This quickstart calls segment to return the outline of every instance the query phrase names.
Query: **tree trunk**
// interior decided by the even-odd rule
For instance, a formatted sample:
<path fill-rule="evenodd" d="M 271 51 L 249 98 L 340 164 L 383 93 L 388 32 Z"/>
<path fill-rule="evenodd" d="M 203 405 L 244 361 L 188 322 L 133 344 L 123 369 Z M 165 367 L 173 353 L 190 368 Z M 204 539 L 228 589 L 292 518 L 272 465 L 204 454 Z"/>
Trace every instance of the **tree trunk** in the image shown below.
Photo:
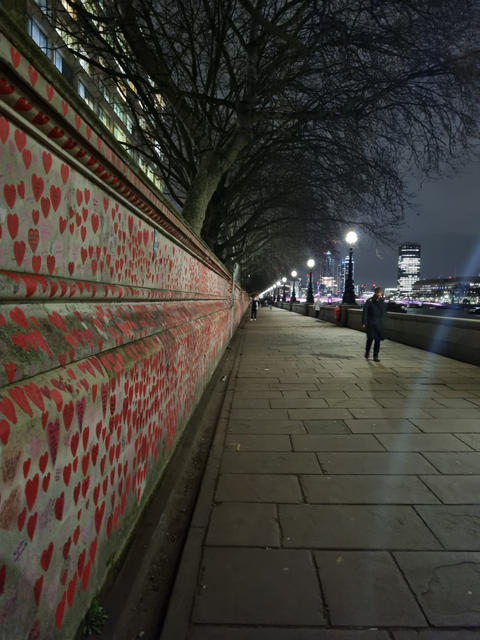
<path fill-rule="evenodd" d="M 195 233 L 200 237 L 208 206 L 220 182 L 227 171 L 237 159 L 242 150 L 247 146 L 251 138 L 251 133 L 238 128 L 232 135 L 220 148 L 205 153 L 200 161 L 196 175 L 188 192 L 182 212 L 183 216 Z"/>
<path fill-rule="evenodd" d="M 224 208 L 224 194 L 225 190 L 224 186 L 225 180 L 225 174 L 221 180 L 210 201 L 207 207 L 201 234 L 202 238 L 210 248 L 214 251 L 217 244 L 222 223 L 222 216 Z"/>

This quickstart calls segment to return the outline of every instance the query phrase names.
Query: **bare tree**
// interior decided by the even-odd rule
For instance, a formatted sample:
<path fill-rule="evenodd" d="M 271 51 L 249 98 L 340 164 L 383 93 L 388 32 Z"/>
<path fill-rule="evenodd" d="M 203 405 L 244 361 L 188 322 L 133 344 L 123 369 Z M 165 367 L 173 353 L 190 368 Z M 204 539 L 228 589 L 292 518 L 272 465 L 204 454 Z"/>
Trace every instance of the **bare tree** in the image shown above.
<path fill-rule="evenodd" d="M 223 255 L 239 253 L 237 246 L 247 251 L 268 218 L 257 209 L 264 204 L 268 189 L 257 202 L 242 202 L 244 195 L 255 190 L 247 181 L 266 181 L 269 170 L 285 169 L 289 158 L 315 168 L 307 190 L 310 198 L 319 198 L 312 210 L 319 219 L 333 216 L 337 222 L 353 214 L 373 229 L 389 221 L 398 221 L 396 207 L 405 202 L 405 176 L 412 171 L 427 177 L 462 162 L 477 133 L 480 6 L 476 0 L 282 0 L 90 0 L 64 0 L 50 17 L 71 35 L 76 55 L 86 58 L 106 80 L 121 86 L 138 123 L 139 149 L 155 163 L 174 201 L 180 206 L 187 222 Z M 297 197 L 304 187 L 298 178 L 288 176 Z M 275 215 L 268 224 L 285 232 Z M 281 210 L 273 200 L 267 205 L 270 212 Z M 274 162 L 275 153 L 282 157 L 278 166 Z"/>

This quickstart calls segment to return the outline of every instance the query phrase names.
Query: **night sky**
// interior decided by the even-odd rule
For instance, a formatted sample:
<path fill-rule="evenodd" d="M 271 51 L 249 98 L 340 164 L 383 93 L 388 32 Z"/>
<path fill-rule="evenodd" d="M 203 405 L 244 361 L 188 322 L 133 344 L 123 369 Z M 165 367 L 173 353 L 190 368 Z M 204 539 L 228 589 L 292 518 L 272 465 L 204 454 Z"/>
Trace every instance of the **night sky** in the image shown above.
<path fill-rule="evenodd" d="M 399 233 L 399 244 L 406 241 L 419 242 L 422 246 L 421 278 L 431 278 L 480 274 L 480 165 L 472 163 L 459 175 L 453 178 L 444 178 L 423 185 L 415 199 L 419 211 L 407 211 L 405 226 Z M 375 284 L 385 287 L 396 287 L 398 247 L 378 247 L 378 258 L 375 244 L 367 237 L 362 237 L 355 252 L 355 284 Z M 339 253 L 346 256 L 346 248 Z"/>

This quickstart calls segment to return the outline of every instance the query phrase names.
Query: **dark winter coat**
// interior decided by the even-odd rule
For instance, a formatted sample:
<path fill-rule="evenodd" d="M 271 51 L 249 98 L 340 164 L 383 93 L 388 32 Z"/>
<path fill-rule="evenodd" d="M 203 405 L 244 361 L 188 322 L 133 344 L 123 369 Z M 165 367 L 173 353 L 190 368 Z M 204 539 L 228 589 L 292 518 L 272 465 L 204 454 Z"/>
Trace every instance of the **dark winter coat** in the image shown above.
<path fill-rule="evenodd" d="M 367 335 L 369 339 L 385 340 L 383 326 L 387 316 L 387 310 L 383 298 L 376 299 L 372 296 L 366 303 L 363 310 L 362 323 L 366 325 Z"/>
<path fill-rule="evenodd" d="M 257 311 L 258 307 L 258 301 L 256 300 L 252 300 L 251 307 L 252 305 L 252 311 Z"/>

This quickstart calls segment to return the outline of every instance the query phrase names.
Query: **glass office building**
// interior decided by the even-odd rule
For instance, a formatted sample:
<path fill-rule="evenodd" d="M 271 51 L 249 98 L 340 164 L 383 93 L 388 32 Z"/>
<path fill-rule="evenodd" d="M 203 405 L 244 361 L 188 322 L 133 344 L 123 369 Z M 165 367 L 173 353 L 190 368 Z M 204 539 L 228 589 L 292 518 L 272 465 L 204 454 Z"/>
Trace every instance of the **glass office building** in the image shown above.
<path fill-rule="evenodd" d="M 418 243 L 405 243 L 399 246 L 398 265 L 398 292 L 401 297 L 411 297 L 414 283 L 420 279 L 421 247 Z"/>

